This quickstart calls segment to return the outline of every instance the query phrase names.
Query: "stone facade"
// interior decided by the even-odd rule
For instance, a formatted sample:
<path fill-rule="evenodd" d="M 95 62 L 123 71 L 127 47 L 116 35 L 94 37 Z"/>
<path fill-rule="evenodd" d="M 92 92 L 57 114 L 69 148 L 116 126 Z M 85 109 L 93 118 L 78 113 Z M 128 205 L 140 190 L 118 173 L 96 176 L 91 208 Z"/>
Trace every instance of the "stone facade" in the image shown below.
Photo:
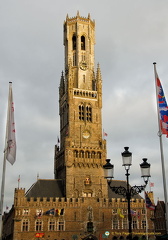
<path fill-rule="evenodd" d="M 46 239 L 55 239 L 60 240 L 65 239 L 69 240 L 74 238 L 77 239 L 81 239 L 91 235 L 93 239 L 102 239 L 106 231 L 108 231 L 109 235 L 108 239 L 112 239 L 115 237 L 126 238 L 128 234 L 127 217 L 127 202 L 121 198 L 96 198 L 92 197 L 84 198 L 32 198 L 26 198 L 25 189 L 15 189 L 15 196 L 14 205 L 11 210 L 12 214 L 7 214 L 4 217 L 5 226 L 4 239 L 26 240 L 39 238 Z M 131 207 L 134 212 L 132 217 L 133 225 L 133 236 L 137 235 L 141 237 L 146 234 L 146 219 L 144 199 L 140 198 L 141 199 L 132 199 Z M 148 229 L 149 236 L 152 240 L 154 236 L 153 223 L 150 219 L 153 215 L 153 211 L 147 211 Z M 93 228 L 89 229 L 88 225 L 91 221 Z M 9 232 L 9 222 L 11 226 Z M 8 221 L 10 215 L 10 222 Z"/>
<path fill-rule="evenodd" d="M 113 239 L 126 239 L 128 234 L 127 211 L 127 204 L 126 199 L 112 192 L 108 185 L 103 173 L 103 167 L 106 157 L 106 141 L 103 137 L 102 128 L 102 79 L 99 63 L 95 71 L 94 55 L 95 35 L 95 22 L 90 19 L 90 14 L 87 18 L 81 17 L 77 12 L 77 16 L 72 18 L 67 17 L 64 23 L 65 68 L 60 80 L 59 95 L 60 135 L 60 141 L 55 147 L 54 169 L 55 179 L 51 180 L 45 180 L 39 179 L 36 183 L 32 185 L 28 191 L 24 189 L 15 189 L 14 198 L 14 204 L 9 213 L 4 215 L 3 239 L 10 240 L 32 240 L 38 238 L 49 240 L 77 240 L 81 239 L 100 240 L 104 238 Z M 154 227 L 151 219 L 153 211 L 146 210 L 144 200 L 140 195 L 136 195 L 134 199 L 131 199 L 132 219 L 133 236 L 143 236 L 148 232 L 150 238 L 154 239 Z M 126 181 L 112 181 L 113 186 L 126 186 Z M 150 196 L 152 199 L 152 192 Z"/>

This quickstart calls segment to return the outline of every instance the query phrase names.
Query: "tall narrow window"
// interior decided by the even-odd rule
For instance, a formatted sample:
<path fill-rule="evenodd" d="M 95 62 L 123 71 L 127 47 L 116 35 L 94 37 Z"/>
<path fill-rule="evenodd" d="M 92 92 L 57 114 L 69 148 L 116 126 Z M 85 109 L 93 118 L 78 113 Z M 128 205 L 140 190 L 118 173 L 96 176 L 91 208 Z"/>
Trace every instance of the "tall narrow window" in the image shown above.
<path fill-rule="evenodd" d="M 117 217 L 113 217 L 112 224 L 112 229 L 119 229 L 118 221 Z"/>
<path fill-rule="evenodd" d="M 54 221 L 53 219 L 49 221 L 49 227 L 48 225 L 49 231 L 55 231 L 55 219 Z"/>
<path fill-rule="evenodd" d="M 89 104 L 87 105 L 82 104 L 80 105 L 79 106 L 79 120 L 85 121 L 92 122 L 92 108 Z"/>
<path fill-rule="evenodd" d="M 142 229 L 146 229 L 146 220 L 142 220 L 141 225 Z"/>
<path fill-rule="evenodd" d="M 128 228 L 127 219 L 128 218 L 124 218 L 123 221 L 123 229 L 127 229 Z"/>
<path fill-rule="evenodd" d="M 81 50 L 85 50 L 85 37 L 83 36 L 81 36 Z"/>
<path fill-rule="evenodd" d="M 58 231 L 64 231 L 65 226 L 64 225 L 64 221 L 59 221 L 58 224 Z"/>
<path fill-rule="evenodd" d="M 72 49 L 75 50 L 76 50 L 76 37 L 77 36 L 73 35 L 72 40 Z"/>
<path fill-rule="evenodd" d="M 38 220 L 36 220 L 35 226 L 35 230 L 38 231 L 42 231 L 42 222 L 39 218 Z"/>
<path fill-rule="evenodd" d="M 132 223 L 132 225 L 133 229 L 137 229 L 138 228 L 137 223 L 137 222 L 136 218 L 133 218 Z"/>
<path fill-rule="evenodd" d="M 78 151 L 76 150 L 74 150 L 74 157 L 78 157 Z"/>
<path fill-rule="evenodd" d="M 29 225 L 29 223 L 27 219 L 23 219 L 22 224 L 22 231 L 25 231 L 23 232 L 28 231 Z"/>
<path fill-rule="evenodd" d="M 91 158 L 95 158 L 95 153 L 96 152 L 92 151 L 91 156 Z"/>
<path fill-rule="evenodd" d="M 73 66 L 76 66 L 76 52 L 74 52 L 73 55 Z"/>
<path fill-rule="evenodd" d="M 90 106 L 86 106 L 86 120 L 90 122 L 92 121 L 92 110 Z"/>
<path fill-rule="evenodd" d="M 101 159 L 101 152 L 97 152 L 97 158 L 100 159 Z"/>
<path fill-rule="evenodd" d="M 84 107 L 82 103 L 79 107 L 79 119 L 83 121 L 84 121 Z"/>

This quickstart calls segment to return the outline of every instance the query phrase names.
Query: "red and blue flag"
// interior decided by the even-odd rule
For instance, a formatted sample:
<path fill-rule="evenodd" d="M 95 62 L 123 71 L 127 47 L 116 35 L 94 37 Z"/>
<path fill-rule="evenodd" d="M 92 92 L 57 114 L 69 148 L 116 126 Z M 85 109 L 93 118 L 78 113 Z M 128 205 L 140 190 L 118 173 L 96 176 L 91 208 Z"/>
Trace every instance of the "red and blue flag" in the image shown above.
<path fill-rule="evenodd" d="M 147 193 L 145 191 L 145 198 L 146 208 L 147 208 L 151 210 L 155 210 L 155 206 L 151 201 Z"/>
<path fill-rule="evenodd" d="M 159 108 L 160 121 L 160 125 L 162 134 L 166 134 L 168 138 L 168 109 L 166 100 L 162 86 L 160 81 L 158 77 L 158 75 L 156 79 L 157 89 L 158 104 Z"/>

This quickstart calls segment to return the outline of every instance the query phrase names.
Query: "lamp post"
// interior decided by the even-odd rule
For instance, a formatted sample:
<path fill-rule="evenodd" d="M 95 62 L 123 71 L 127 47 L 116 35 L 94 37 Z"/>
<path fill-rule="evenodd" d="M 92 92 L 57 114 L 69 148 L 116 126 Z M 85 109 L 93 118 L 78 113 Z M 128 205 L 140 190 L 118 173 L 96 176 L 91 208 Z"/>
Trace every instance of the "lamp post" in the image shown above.
<path fill-rule="evenodd" d="M 130 204 L 131 198 L 136 195 L 142 192 L 145 188 L 148 182 L 150 175 L 150 165 L 151 164 L 147 163 L 147 158 L 143 158 L 142 160 L 144 161 L 140 164 L 141 172 L 141 178 L 142 176 L 145 183 L 145 185 L 137 186 L 136 185 L 131 187 L 129 184 L 129 171 L 130 167 L 132 164 L 132 153 L 128 151 L 129 147 L 124 147 L 125 150 L 122 154 L 121 152 L 123 162 L 123 166 L 125 167 L 126 172 L 125 177 L 126 175 L 126 187 L 120 186 L 119 187 L 111 186 L 112 178 L 114 178 L 113 174 L 114 172 L 114 164 L 113 166 L 110 162 L 110 159 L 106 159 L 106 163 L 107 164 L 103 165 L 104 171 L 104 177 L 107 179 L 110 189 L 117 194 L 124 196 L 127 200 L 128 206 L 128 223 L 129 235 L 129 239 L 132 239 L 132 220 Z"/>

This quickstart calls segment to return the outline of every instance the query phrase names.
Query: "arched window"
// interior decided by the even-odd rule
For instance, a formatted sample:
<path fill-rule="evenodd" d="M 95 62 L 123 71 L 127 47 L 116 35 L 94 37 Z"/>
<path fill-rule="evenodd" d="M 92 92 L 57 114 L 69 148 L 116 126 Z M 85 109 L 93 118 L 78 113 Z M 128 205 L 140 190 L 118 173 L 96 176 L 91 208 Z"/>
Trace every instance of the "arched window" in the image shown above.
<path fill-rule="evenodd" d="M 97 154 L 97 158 L 100 159 L 101 159 L 101 152 L 98 152 Z"/>
<path fill-rule="evenodd" d="M 86 158 L 90 158 L 90 152 L 88 151 L 86 151 L 85 156 Z"/>
<path fill-rule="evenodd" d="M 72 40 L 72 49 L 75 50 L 76 50 L 76 37 L 77 36 L 73 35 Z"/>
<path fill-rule="evenodd" d="M 95 158 L 95 153 L 96 152 L 92 151 L 91 156 L 91 158 Z"/>
<path fill-rule="evenodd" d="M 78 157 L 78 151 L 76 150 L 74 150 L 74 157 Z"/>
<path fill-rule="evenodd" d="M 81 36 L 81 50 L 85 50 L 85 37 L 83 36 Z"/>
<path fill-rule="evenodd" d="M 81 151 L 81 157 L 84 158 L 84 151 Z"/>
<path fill-rule="evenodd" d="M 79 157 L 82 158 L 84 158 L 84 151 L 80 151 L 79 153 Z"/>

